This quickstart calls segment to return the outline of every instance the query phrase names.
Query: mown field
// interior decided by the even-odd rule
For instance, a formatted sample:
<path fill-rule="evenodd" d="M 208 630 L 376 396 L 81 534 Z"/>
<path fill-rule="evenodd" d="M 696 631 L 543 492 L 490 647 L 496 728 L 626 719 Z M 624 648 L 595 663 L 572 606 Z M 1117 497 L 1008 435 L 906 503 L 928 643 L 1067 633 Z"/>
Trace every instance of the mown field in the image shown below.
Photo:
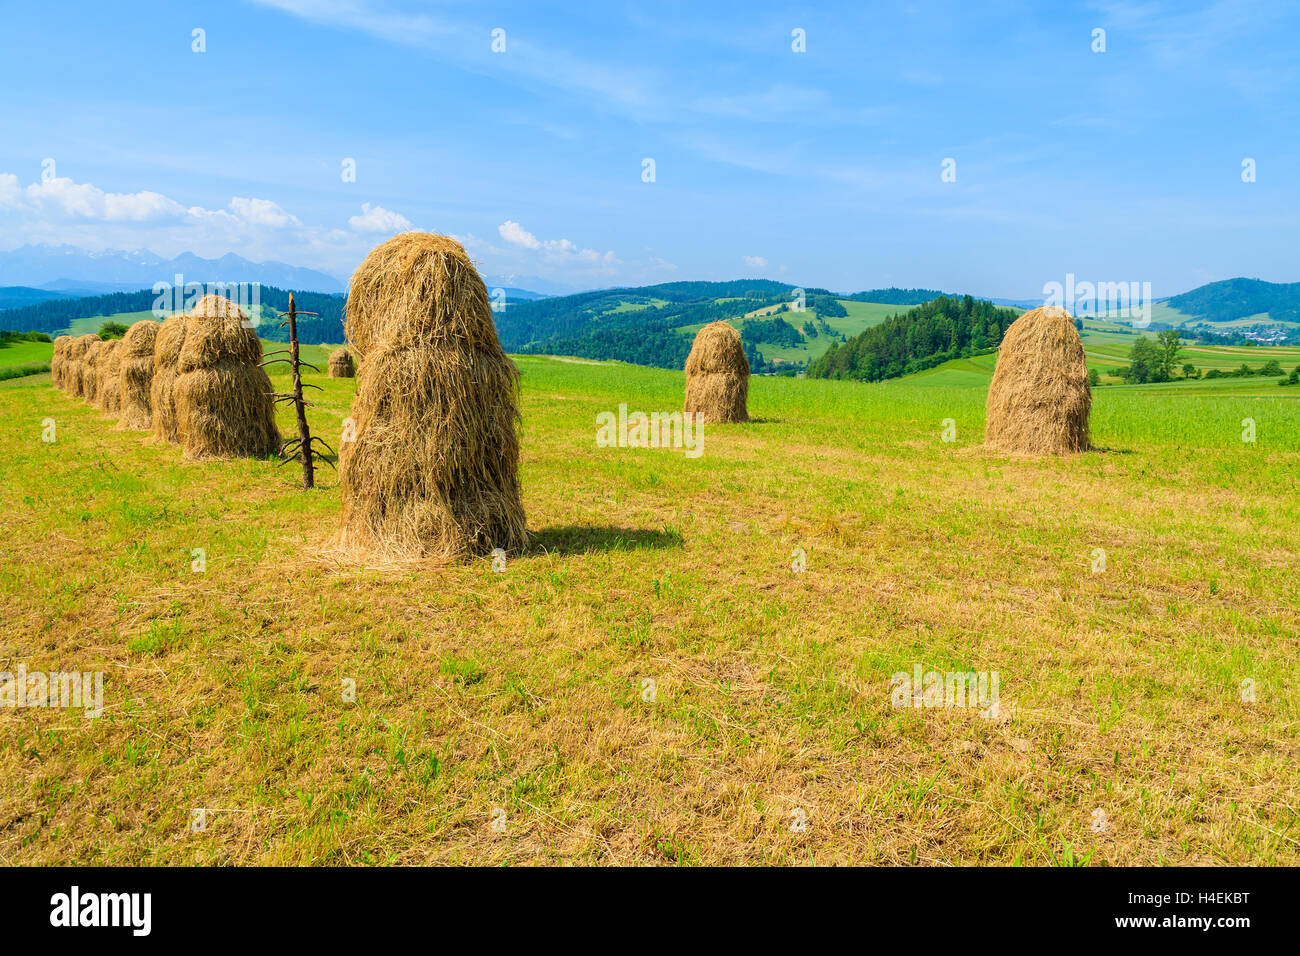
<path fill-rule="evenodd" d="M 340 505 L 332 471 L 307 495 L 273 462 L 186 463 L 175 446 L 151 444 L 34 376 L 0 382 L 0 609 L 5 621 L 0 667 L 105 671 L 105 714 L 0 708 L 0 864 L 356 864 L 471 863 L 1294 864 L 1300 861 L 1300 619 L 1296 554 L 1300 533 L 1300 389 L 1204 394 L 1111 387 L 1095 391 L 1094 452 L 1069 459 L 1016 459 L 980 447 L 987 367 L 957 365 L 884 385 L 755 377 L 748 426 L 706 426 L 701 458 L 669 449 L 597 448 L 598 412 L 680 408 L 682 374 L 627 366 L 523 357 L 523 487 L 534 545 L 496 574 L 488 559 L 449 568 L 345 565 L 329 548 Z M 999 672 L 1000 712 L 892 707 L 890 676 L 915 667 Z M 355 383 L 314 376 L 313 426 L 335 444 Z M 44 418 L 57 422 L 55 442 L 41 442 Z M 791 570 L 796 547 L 807 552 L 806 572 Z M 1256 441 L 1242 441 L 1243 419 L 1255 421 Z"/>

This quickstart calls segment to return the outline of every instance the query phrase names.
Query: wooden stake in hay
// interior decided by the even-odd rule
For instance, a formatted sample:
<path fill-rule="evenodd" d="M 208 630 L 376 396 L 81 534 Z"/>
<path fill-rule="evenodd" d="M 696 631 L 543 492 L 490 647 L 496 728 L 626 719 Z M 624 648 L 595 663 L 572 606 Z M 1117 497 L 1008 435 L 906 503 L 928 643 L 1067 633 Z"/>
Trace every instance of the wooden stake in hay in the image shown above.
<path fill-rule="evenodd" d="M 332 378 L 350 378 L 356 376 L 356 366 L 351 352 L 346 348 L 340 348 L 332 353 L 329 358 L 328 375 Z"/>
<path fill-rule="evenodd" d="M 71 395 L 80 397 L 84 395 L 85 361 L 88 352 L 93 343 L 100 341 L 98 335 L 90 333 L 75 338 L 66 347 L 61 374 L 67 390 Z"/>
<path fill-rule="evenodd" d="M 188 316 L 179 312 L 167 317 L 161 324 L 156 335 L 153 357 L 153 369 L 150 387 L 150 399 L 154 439 L 176 443 L 180 442 L 173 388 L 177 373 L 177 365 L 187 332 Z"/>
<path fill-rule="evenodd" d="M 494 550 L 517 551 L 526 545 L 527 533 L 518 480 L 518 370 L 500 347 L 484 283 L 459 243 L 445 236 L 411 232 L 396 237 L 373 249 L 352 277 L 345 326 L 350 345 L 361 361 L 351 419 L 353 427 L 340 444 L 339 470 L 342 504 L 339 546 L 353 554 L 450 561 Z"/>
<path fill-rule="evenodd" d="M 121 403 L 120 380 L 122 341 L 117 339 L 108 341 L 100 356 L 98 371 L 98 380 L 95 404 L 106 413 L 114 414 L 120 411 Z"/>
<path fill-rule="evenodd" d="M 726 322 L 716 321 L 703 327 L 696 336 L 686 363 L 685 412 L 697 414 L 697 422 L 748 422 L 747 399 L 750 370 L 739 332 Z"/>
<path fill-rule="evenodd" d="M 1034 309 L 1019 317 L 1004 334 L 988 394 L 985 443 L 988 447 L 1006 452 L 1040 455 L 1080 452 L 1088 450 L 1091 398 L 1085 352 L 1079 335 L 1069 314 L 1059 306 Z"/>
<path fill-rule="evenodd" d="M 82 370 L 81 385 L 83 398 L 91 405 L 95 405 L 97 400 L 101 359 L 108 347 L 108 342 L 96 336 L 87 349 L 81 366 Z"/>
<path fill-rule="evenodd" d="M 161 323 L 149 319 L 132 324 L 123 339 L 119 374 L 119 388 L 121 401 L 120 418 L 116 429 L 150 430 L 152 426 L 151 389 L 154 371 L 154 350 Z"/>
<path fill-rule="evenodd" d="M 269 456 L 279 451 L 281 438 L 275 423 L 271 381 L 261 365 L 262 347 L 254 329 L 245 326 L 248 317 L 238 305 L 221 296 L 208 295 L 199 300 L 187 317 L 185 339 L 179 355 L 172 391 L 175 404 L 176 427 L 187 458 L 196 459 Z"/>
<path fill-rule="evenodd" d="M 53 344 L 53 351 L 51 361 L 51 382 L 56 388 L 65 389 L 64 383 L 67 351 L 68 345 L 73 341 L 73 337 L 69 335 L 60 335 L 55 338 Z"/>

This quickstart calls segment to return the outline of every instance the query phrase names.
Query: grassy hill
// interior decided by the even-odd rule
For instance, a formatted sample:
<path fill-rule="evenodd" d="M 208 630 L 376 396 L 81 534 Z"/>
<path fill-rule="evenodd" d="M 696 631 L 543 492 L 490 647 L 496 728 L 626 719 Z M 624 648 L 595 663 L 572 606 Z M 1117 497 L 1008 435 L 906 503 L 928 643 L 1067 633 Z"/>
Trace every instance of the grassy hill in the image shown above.
<path fill-rule="evenodd" d="M 882 384 L 755 377 L 748 426 L 706 426 L 702 454 L 595 446 L 595 416 L 625 403 L 643 411 L 680 409 L 684 377 L 677 371 L 522 355 L 522 486 L 534 546 L 495 574 L 487 560 L 440 569 L 350 567 L 329 550 L 341 503 L 333 471 L 308 495 L 273 461 L 184 462 L 177 447 L 151 443 L 34 376 L 1 382 L 0 601 L 10 656 L 33 670 L 71 668 L 105 673 L 103 717 L 52 711 L 5 713 L 0 721 L 4 859 L 13 864 L 523 863 L 1294 864 L 1300 833 L 1300 705 L 1294 548 L 1299 532 L 1300 403 L 1277 387 L 1264 396 L 1145 387 L 1097 389 L 1092 424 L 1098 451 L 1068 459 L 1005 458 L 980 448 L 989 355 Z M 999 673 L 999 713 L 893 706 L 891 676 L 915 668 Z M 333 443 L 348 413 L 356 382 L 315 376 L 313 428 Z M 57 442 L 39 440 L 43 418 L 57 420 Z M 1257 442 L 1242 443 L 1240 422 L 1258 422 Z M 206 830 L 191 831 L 193 808 L 207 809 Z M 805 573 L 790 570 L 796 547 L 807 553 Z M 956 442 L 941 440 L 944 419 L 955 420 Z M 194 548 L 205 550 L 206 571 L 192 571 Z"/>

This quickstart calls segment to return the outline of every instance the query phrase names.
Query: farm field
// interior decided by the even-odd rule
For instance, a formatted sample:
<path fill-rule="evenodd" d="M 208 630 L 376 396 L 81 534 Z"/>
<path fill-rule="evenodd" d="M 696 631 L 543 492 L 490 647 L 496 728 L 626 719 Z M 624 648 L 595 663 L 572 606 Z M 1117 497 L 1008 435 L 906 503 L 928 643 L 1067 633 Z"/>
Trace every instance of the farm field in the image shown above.
<path fill-rule="evenodd" d="M 1300 392 L 1261 378 L 1095 389 L 1092 452 L 1069 459 L 1015 459 L 982 450 L 984 398 L 994 356 L 980 356 L 882 385 L 754 377 L 748 426 L 705 426 L 702 454 L 595 446 L 598 412 L 681 408 L 681 372 L 522 356 L 523 494 L 534 544 L 497 574 L 487 560 L 446 568 L 345 565 L 329 547 L 340 509 L 335 475 L 324 467 L 317 491 L 301 493 L 293 468 L 265 461 L 191 463 L 50 386 L 47 374 L 1 382 L 0 599 L 11 654 L 32 669 L 105 671 L 104 715 L 0 709 L 0 862 L 7 864 L 753 863 L 1292 864 L 1300 863 L 1300 615 L 1298 591 Z M 999 713 L 892 706 L 890 676 L 915 668 L 1000 674 Z M 336 445 L 356 383 L 311 374 L 314 430 Z M 57 441 L 40 441 L 44 418 L 57 421 Z M 791 570 L 795 548 L 806 551 L 806 572 Z M 1245 418 L 1255 422 L 1256 441 L 1241 441 Z"/>

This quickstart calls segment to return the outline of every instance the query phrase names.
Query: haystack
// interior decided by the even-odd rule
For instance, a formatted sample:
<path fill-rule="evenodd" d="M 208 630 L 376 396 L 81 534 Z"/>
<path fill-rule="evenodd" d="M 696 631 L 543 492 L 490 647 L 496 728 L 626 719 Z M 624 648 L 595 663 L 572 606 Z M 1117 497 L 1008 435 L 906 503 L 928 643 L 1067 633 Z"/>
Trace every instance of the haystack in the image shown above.
<path fill-rule="evenodd" d="M 101 359 L 108 347 L 108 342 L 96 336 L 87 349 L 81 364 L 82 373 L 81 382 L 81 395 L 90 405 L 95 405 L 97 400 Z"/>
<path fill-rule="evenodd" d="M 146 320 L 132 324 L 123 339 L 119 374 L 119 388 L 121 400 L 120 418 L 116 428 L 146 430 L 152 429 L 151 387 L 154 371 L 154 350 L 160 327 L 158 321 Z"/>
<path fill-rule="evenodd" d="M 66 365 L 65 363 L 68 345 L 73 341 L 73 337 L 69 335 L 56 336 L 53 342 L 53 349 L 51 361 L 51 382 L 56 388 L 65 389 L 63 379 Z"/>
<path fill-rule="evenodd" d="M 356 375 L 356 366 L 352 354 L 345 348 L 341 348 L 330 354 L 328 373 L 330 378 L 350 378 Z"/>
<path fill-rule="evenodd" d="M 84 369 L 85 359 L 91 345 L 100 340 L 97 334 L 90 333 L 74 338 L 66 347 L 61 372 L 61 377 L 68 392 L 75 396 L 83 396 Z"/>
<path fill-rule="evenodd" d="M 247 315 L 238 305 L 218 295 L 205 295 L 187 316 L 185 339 L 180 351 L 172 393 L 175 405 L 176 425 L 187 458 L 195 459 L 267 456 L 278 452 L 281 442 L 275 422 L 271 382 L 261 365 L 263 349 L 254 329 L 246 327 Z"/>
<path fill-rule="evenodd" d="M 747 398 L 750 370 L 739 332 L 726 322 L 717 321 L 704 326 L 697 334 L 686 362 L 685 413 L 697 413 L 697 422 L 748 422 Z"/>
<path fill-rule="evenodd" d="M 985 442 L 988 447 L 1006 452 L 1041 455 L 1080 452 L 1089 448 L 1089 418 L 1091 398 L 1085 352 L 1070 315 L 1060 307 L 1045 307 L 1026 312 L 1007 329 L 999 350 L 994 375 L 988 392 Z"/>
<path fill-rule="evenodd" d="M 115 414 L 120 410 L 121 402 L 120 382 L 121 352 L 122 340 L 114 339 L 107 342 L 100 356 L 98 370 L 98 380 L 95 404 L 106 413 Z"/>
<path fill-rule="evenodd" d="M 340 443 L 339 474 L 342 504 L 339 546 L 353 554 L 452 561 L 500 548 L 510 553 L 526 546 L 527 533 L 518 480 L 518 372 L 499 344 L 484 283 L 460 244 L 446 236 L 412 232 L 397 236 L 374 249 L 352 276 L 345 327 L 350 345 L 360 360 L 356 397 L 352 405 L 353 439 Z"/>
<path fill-rule="evenodd" d="M 153 368 L 150 386 L 150 399 L 154 439 L 176 443 L 180 441 L 173 390 L 180 353 L 186 337 L 188 318 L 184 313 L 178 312 L 167 317 L 161 324 L 156 334 L 153 356 Z"/>

